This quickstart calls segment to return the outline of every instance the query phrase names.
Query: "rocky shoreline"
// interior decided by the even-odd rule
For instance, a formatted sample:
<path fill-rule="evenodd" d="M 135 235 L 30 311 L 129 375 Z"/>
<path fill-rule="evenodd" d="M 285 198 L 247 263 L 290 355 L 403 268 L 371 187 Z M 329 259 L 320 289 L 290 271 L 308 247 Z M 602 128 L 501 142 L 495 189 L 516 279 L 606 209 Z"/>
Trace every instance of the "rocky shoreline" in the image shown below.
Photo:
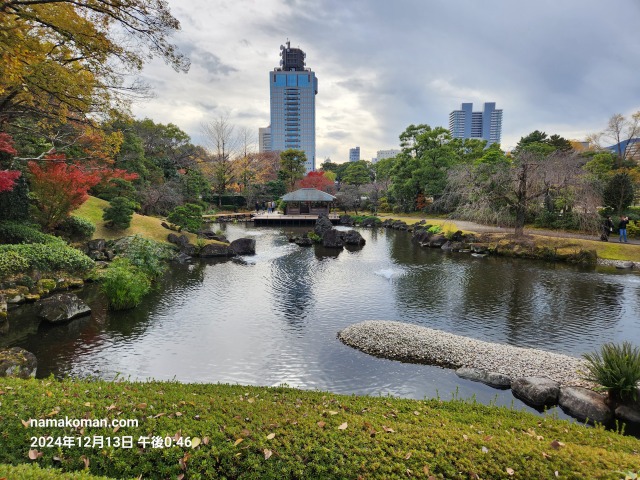
<path fill-rule="evenodd" d="M 610 405 L 606 396 L 594 391 L 595 385 L 585 380 L 586 364 L 583 359 L 541 350 L 488 342 L 401 322 L 387 321 L 364 321 L 350 326 L 340 331 L 337 336 L 344 344 L 375 356 L 404 362 L 434 365 L 455 369 L 458 376 L 471 380 L 482 382 L 496 388 L 511 389 L 514 395 L 535 408 L 558 405 L 567 413 L 577 419 L 608 424 L 615 417 L 633 423 L 640 423 L 640 404 L 636 402 L 632 405 Z"/>

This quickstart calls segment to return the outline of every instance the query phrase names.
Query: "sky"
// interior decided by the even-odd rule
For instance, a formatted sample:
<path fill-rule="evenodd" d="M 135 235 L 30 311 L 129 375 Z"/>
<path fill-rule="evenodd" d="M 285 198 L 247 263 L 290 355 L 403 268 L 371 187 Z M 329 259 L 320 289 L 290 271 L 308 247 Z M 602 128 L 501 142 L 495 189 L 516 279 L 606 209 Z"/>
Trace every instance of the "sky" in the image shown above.
<path fill-rule="evenodd" d="M 535 130 L 579 140 L 602 129 L 613 114 L 629 115 L 640 110 L 640 0 L 539 0 L 535 2 L 515 0 L 167 0 L 172 13 L 181 22 L 181 29 L 171 39 L 191 60 L 190 72 L 178 73 L 156 58 L 148 63 L 141 74 L 154 90 L 155 98 L 133 105 L 133 115 L 160 123 L 173 123 L 189 134 L 195 144 L 207 145 L 202 126 L 221 118 L 252 133 L 257 152 L 258 128 L 269 125 L 269 72 L 279 65 L 279 48 L 289 40 L 292 46 L 306 51 L 306 64 L 318 77 L 319 91 L 316 97 L 316 167 L 328 157 L 337 164 L 348 160 L 349 149 L 360 145 L 361 159 L 370 160 L 380 150 L 400 147 L 398 137 L 411 123 L 448 127 L 448 114 L 463 102 L 474 102 L 474 110 L 481 110 L 483 102 L 494 102 L 503 112 L 502 149 L 511 150 L 521 137 Z"/>

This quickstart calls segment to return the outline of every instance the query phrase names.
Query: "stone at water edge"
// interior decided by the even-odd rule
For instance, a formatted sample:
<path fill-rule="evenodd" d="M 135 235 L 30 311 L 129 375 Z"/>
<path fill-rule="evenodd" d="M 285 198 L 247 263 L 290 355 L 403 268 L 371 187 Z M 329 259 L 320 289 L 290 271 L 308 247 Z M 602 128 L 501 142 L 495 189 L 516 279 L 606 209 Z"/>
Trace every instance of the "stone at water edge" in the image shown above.
<path fill-rule="evenodd" d="M 255 239 L 249 238 L 240 238 L 231 242 L 229 246 L 230 250 L 237 255 L 254 255 L 255 253 L 256 242 Z"/>
<path fill-rule="evenodd" d="M 366 242 L 364 238 L 360 234 L 360 233 L 355 230 L 350 230 L 346 232 L 342 232 L 342 239 L 345 245 L 352 245 L 363 246 Z"/>
<path fill-rule="evenodd" d="M 606 398 L 599 394 L 590 390 L 580 387 L 561 387 L 559 397 L 559 405 L 569 414 L 581 420 L 588 420 L 589 422 L 608 423 L 612 418 L 612 412 L 606 402 Z"/>
<path fill-rule="evenodd" d="M 0 377 L 14 377 L 26 379 L 35 376 L 37 365 L 37 360 L 34 354 L 18 347 L 12 347 L 14 348 L 0 350 Z"/>
<path fill-rule="evenodd" d="M 547 378 L 531 377 L 521 377 L 512 381 L 511 386 L 513 394 L 528 404 L 538 407 L 557 404 L 560 388 L 559 383 Z"/>
<path fill-rule="evenodd" d="M 331 230 L 325 231 L 322 237 L 322 246 L 329 248 L 343 248 L 344 244 L 342 237 L 341 232 L 338 231 L 332 228 Z"/>
<path fill-rule="evenodd" d="M 39 309 L 38 317 L 42 318 L 53 323 L 67 321 L 91 313 L 91 308 L 84 302 L 74 294 L 68 293 L 60 293 L 40 300 L 35 304 Z"/>
<path fill-rule="evenodd" d="M 511 380 L 509 376 L 495 372 L 490 372 L 473 368 L 462 367 L 456 370 L 455 374 L 462 378 L 483 383 L 484 383 L 495 388 L 506 389 L 510 388 L 511 384 Z"/>

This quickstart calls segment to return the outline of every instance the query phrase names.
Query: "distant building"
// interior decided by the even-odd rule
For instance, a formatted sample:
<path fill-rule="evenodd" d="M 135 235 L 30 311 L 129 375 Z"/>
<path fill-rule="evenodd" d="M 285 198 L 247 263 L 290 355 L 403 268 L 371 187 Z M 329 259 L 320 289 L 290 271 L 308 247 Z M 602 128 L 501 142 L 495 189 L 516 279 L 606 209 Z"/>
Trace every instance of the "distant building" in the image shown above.
<path fill-rule="evenodd" d="M 480 112 L 473 112 L 473 103 L 462 103 L 461 109 L 452 111 L 449 116 L 449 130 L 453 138 L 478 139 L 486 140 L 488 145 L 495 143 L 500 143 L 501 139 L 502 121 L 502 116 L 503 110 L 495 108 L 495 102 L 484 103 L 484 109 Z"/>
<path fill-rule="evenodd" d="M 636 161 L 635 162 L 640 164 L 640 137 L 636 137 L 621 142 L 615 145 L 608 147 L 604 149 L 622 157 L 623 155 L 628 160 Z"/>
<path fill-rule="evenodd" d="M 376 163 L 381 160 L 383 159 L 390 158 L 394 157 L 401 153 L 401 150 L 397 149 L 388 149 L 386 150 L 379 150 L 377 151 L 377 155 L 376 157 L 372 159 L 372 163 Z"/>
<path fill-rule="evenodd" d="M 360 160 L 360 148 L 361 147 L 357 146 L 355 147 L 350 149 L 349 152 L 349 162 L 356 162 Z"/>
<path fill-rule="evenodd" d="M 259 153 L 262 153 L 272 151 L 271 144 L 271 130 L 270 126 L 263 128 L 259 128 Z"/>
<path fill-rule="evenodd" d="M 307 159 L 305 166 L 308 173 L 315 170 L 315 152 L 316 148 L 315 133 L 315 96 L 318 92 L 318 82 L 314 72 L 304 67 L 306 54 L 299 48 L 291 48 L 289 40 L 285 46 L 280 47 L 280 66 L 269 73 L 270 91 L 270 149 L 274 151 L 281 151 L 289 149 L 299 149 L 305 152 Z"/>

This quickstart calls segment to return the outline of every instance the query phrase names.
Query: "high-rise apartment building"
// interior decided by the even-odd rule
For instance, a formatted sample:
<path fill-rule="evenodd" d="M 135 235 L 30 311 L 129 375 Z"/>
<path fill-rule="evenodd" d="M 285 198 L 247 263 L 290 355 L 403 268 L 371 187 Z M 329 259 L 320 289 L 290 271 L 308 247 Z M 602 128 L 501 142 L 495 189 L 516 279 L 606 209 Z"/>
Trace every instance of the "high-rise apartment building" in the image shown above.
<path fill-rule="evenodd" d="M 271 127 L 265 127 L 263 128 L 259 128 L 259 153 L 267 152 L 272 150 L 271 147 Z"/>
<path fill-rule="evenodd" d="M 269 127 L 268 142 L 266 129 L 261 129 L 261 146 L 267 151 L 281 151 L 289 149 L 296 149 L 303 150 L 307 156 L 306 168 L 307 172 L 315 171 L 315 96 L 318 92 L 318 81 L 314 72 L 304 66 L 306 54 L 299 48 L 291 48 L 288 40 L 285 46 L 280 47 L 280 66 L 269 73 L 270 91 L 270 117 L 271 123 Z"/>
<path fill-rule="evenodd" d="M 462 103 L 461 109 L 452 111 L 449 116 L 449 130 L 453 138 L 470 138 L 483 139 L 487 141 L 487 145 L 494 143 L 500 143 L 502 126 L 502 109 L 495 109 L 495 102 L 486 102 L 482 112 L 473 112 L 473 103 Z"/>
<path fill-rule="evenodd" d="M 361 147 L 357 146 L 353 148 L 350 148 L 349 153 L 349 162 L 358 162 L 360 159 L 360 148 Z"/>

